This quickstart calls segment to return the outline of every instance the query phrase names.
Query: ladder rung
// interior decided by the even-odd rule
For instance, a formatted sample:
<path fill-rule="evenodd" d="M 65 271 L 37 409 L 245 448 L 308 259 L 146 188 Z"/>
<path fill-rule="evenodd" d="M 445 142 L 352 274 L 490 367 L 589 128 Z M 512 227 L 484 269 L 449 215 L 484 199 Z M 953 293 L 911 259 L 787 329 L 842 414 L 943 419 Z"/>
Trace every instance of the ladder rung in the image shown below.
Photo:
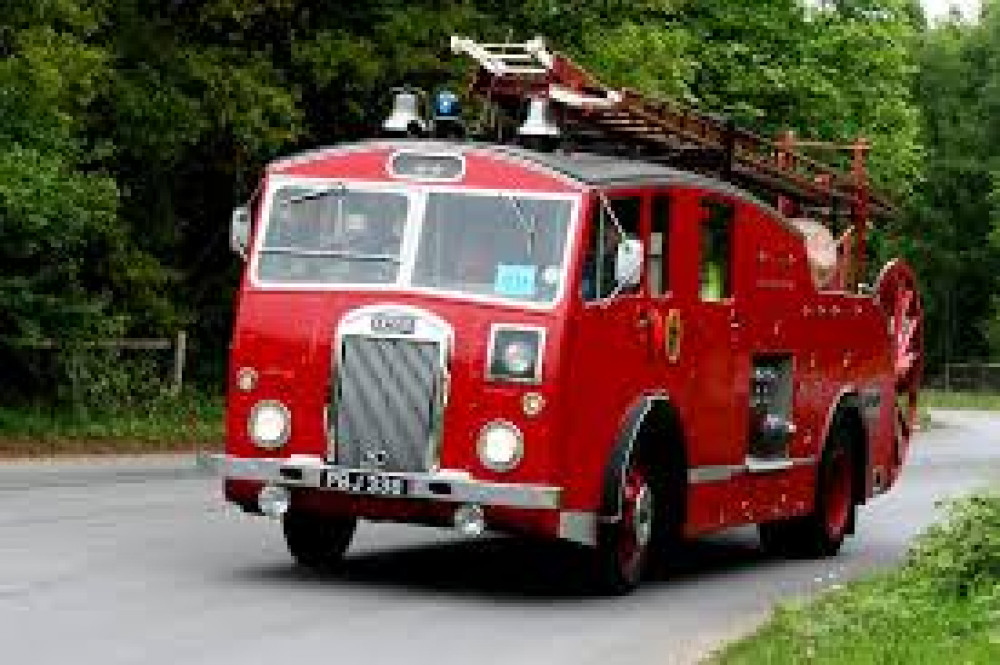
<path fill-rule="evenodd" d="M 492 59 L 507 62 L 538 62 L 534 55 L 526 53 L 521 54 L 490 54 Z"/>
<path fill-rule="evenodd" d="M 485 49 L 510 50 L 519 49 L 526 52 L 528 51 L 528 45 L 525 43 L 518 43 L 513 42 L 509 43 L 482 43 L 478 44 L 479 47 Z"/>
<path fill-rule="evenodd" d="M 534 67 L 508 66 L 504 63 L 498 63 L 503 66 L 499 68 L 502 74 L 520 74 L 543 75 L 548 73 L 547 69 L 543 67 Z"/>

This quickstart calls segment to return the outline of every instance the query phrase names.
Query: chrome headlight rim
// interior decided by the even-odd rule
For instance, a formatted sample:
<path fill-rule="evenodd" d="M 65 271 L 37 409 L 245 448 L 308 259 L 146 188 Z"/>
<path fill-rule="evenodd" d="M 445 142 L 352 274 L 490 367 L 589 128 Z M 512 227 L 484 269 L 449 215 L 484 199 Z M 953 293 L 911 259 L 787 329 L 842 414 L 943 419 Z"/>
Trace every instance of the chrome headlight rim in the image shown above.
<path fill-rule="evenodd" d="M 524 437 L 519 427 L 510 421 L 499 419 L 488 422 L 481 428 L 477 437 L 477 455 L 481 464 L 488 470 L 499 473 L 509 472 L 517 468 L 523 459 L 524 453 Z M 505 431 L 513 436 L 513 452 L 509 460 L 505 462 L 495 460 L 488 457 L 487 452 L 488 441 L 486 436 L 493 431 Z"/>
<path fill-rule="evenodd" d="M 546 339 L 546 328 L 538 326 L 504 323 L 498 323 L 491 326 L 487 349 L 486 368 L 486 380 L 495 382 L 515 383 L 529 385 L 539 385 L 542 381 L 543 364 Z M 508 365 L 508 348 L 520 346 L 526 349 L 531 358 L 529 366 L 520 371 Z M 513 336 L 513 339 L 503 339 L 508 336 Z"/>
<path fill-rule="evenodd" d="M 276 450 L 284 446 L 290 438 L 291 430 L 291 413 L 287 406 L 278 400 L 263 400 L 254 404 L 248 417 L 247 424 L 247 431 L 251 440 L 256 447 L 265 450 Z M 281 433 L 273 440 L 264 439 L 259 436 L 255 423 L 264 409 L 274 409 L 280 413 L 282 424 Z"/>

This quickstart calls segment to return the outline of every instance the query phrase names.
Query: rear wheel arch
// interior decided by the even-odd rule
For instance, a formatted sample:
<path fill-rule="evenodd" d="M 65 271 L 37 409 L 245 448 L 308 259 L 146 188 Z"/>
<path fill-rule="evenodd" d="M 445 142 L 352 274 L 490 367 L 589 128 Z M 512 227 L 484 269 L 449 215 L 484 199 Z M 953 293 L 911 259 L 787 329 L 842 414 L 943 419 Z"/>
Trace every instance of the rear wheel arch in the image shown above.
<path fill-rule="evenodd" d="M 827 449 L 835 429 L 842 430 L 851 442 L 852 449 L 854 502 L 858 504 L 865 503 L 868 497 L 869 469 L 871 457 L 871 448 L 869 436 L 862 411 L 862 401 L 859 393 L 853 386 L 844 390 L 833 403 L 825 422 L 822 439 L 822 448 L 817 459 L 819 463 Z"/>

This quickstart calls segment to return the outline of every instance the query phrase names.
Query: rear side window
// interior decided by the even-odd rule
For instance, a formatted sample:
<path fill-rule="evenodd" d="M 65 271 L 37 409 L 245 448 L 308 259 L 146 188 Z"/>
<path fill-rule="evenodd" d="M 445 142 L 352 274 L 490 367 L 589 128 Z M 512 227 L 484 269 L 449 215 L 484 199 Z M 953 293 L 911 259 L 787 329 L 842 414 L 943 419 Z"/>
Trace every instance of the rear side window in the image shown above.
<path fill-rule="evenodd" d="M 614 291 L 617 285 L 615 277 L 615 262 L 619 243 L 623 237 L 637 238 L 639 234 L 641 213 L 641 198 L 637 196 L 613 198 L 608 200 L 609 206 L 598 203 L 589 230 L 588 247 L 585 259 L 582 280 L 582 298 L 587 301 L 597 300 L 609 297 Z M 611 208 L 611 213 L 607 212 L 607 207 Z"/>
<path fill-rule="evenodd" d="M 649 241 L 647 245 L 647 260 L 649 291 L 653 297 L 663 296 L 670 291 L 670 244 L 671 224 L 670 215 L 671 209 L 669 196 L 665 194 L 658 194 L 653 197 L 652 204 L 651 229 Z"/>
<path fill-rule="evenodd" d="M 733 236 L 735 213 L 733 205 L 718 201 L 707 199 L 702 201 L 702 206 L 706 213 L 702 223 L 701 232 L 700 285 L 700 298 L 706 301 L 717 301 L 732 297 Z"/>

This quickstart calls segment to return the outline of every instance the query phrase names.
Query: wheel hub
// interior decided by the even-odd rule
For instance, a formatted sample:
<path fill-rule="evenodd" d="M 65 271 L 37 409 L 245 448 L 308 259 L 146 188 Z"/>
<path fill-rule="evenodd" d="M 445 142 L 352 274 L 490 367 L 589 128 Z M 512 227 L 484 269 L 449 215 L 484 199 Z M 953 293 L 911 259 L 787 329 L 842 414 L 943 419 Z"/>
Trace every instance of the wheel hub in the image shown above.
<path fill-rule="evenodd" d="M 653 520 L 653 506 L 652 493 L 647 485 L 643 484 L 639 489 L 635 501 L 635 507 L 633 517 L 633 528 L 635 539 L 641 550 L 650 542 L 652 536 Z"/>

